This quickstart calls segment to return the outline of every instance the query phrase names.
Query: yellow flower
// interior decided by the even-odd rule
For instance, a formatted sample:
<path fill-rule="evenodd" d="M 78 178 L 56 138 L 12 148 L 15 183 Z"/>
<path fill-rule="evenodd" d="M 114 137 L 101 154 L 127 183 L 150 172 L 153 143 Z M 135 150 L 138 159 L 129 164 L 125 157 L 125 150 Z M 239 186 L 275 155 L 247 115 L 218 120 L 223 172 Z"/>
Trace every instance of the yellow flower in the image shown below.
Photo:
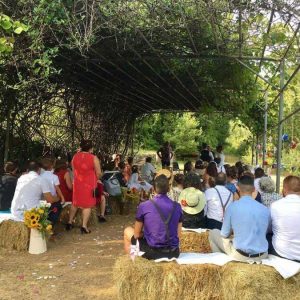
<path fill-rule="evenodd" d="M 44 214 L 44 210 L 43 209 L 39 209 L 38 212 L 40 214 Z"/>
<path fill-rule="evenodd" d="M 34 228 L 38 227 L 39 224 L 38 223 L 36 220 L 31 220 L 31 224 L 30 224 L 32 228 Z"/>
<path fill-rule="evenodd" d="M 51 231 L 52 229 L 52 225 L 50 223 L 46 228 L 47 231 Z"/>
<path fill-rule="evenodd" d="M 24 215 L 25 220 L 29 220 L 30 218 L 30 212 L 28 211 L 26 211 Z"/>

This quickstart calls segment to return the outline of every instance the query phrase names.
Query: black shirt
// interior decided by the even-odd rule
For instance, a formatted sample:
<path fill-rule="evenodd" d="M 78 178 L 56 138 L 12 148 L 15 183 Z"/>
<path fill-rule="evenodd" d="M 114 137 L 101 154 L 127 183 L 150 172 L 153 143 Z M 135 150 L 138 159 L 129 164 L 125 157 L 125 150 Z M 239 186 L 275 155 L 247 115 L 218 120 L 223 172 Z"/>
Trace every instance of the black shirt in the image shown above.
<path fill-rule="evenodd" d="M 0 177 L 0 211 L 5 211 L 10 209 L 11 207 L 11 202 L 12 202 L 16 187 L 17 181 L 17 177 L 7 174 Z"/>

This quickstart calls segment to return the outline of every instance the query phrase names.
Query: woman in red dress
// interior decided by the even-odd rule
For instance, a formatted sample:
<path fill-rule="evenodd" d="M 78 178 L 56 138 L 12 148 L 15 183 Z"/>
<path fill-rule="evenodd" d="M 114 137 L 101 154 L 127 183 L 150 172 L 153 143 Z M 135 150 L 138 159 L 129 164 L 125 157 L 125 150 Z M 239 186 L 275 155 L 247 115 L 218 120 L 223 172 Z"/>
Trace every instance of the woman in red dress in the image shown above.
<path fill-rule="evenodd" d="M 73 228 L 72 223 L 75 216 L 78 208 L 82 208 L 82 222 L 81 233 L 84 234 L 92 232 L 87 228 L 88 221 L 90 217 L 91 213 L 91 208 L 96 206 L 96 199 L 94 191 L 97 187 L 97 182 L 101 175 L 101 171 L 99 159 L 94 155 L 92 154 L 93 148 L 92 141 L 88 140 L 83 140 L 80 145 L 81 151 L 75 154 L 72 161 L 72 168 L 74 173 L 73 192 L 73 201 L 72 206 L 70 210 L 70 215 L 69 222 L 66 227 L 67 231 Z"/>
<path fill-rule="evenodd" d="M 70 173 L 67 167 L 67 161 L 63 159 L 60 159 L 55 161 L 55 170 L 54 174 L 58 176 L 60 185 L 60 188 L 65 200 L 65 202 L 72 202 L 72 192 L 73 186 L 71 178 Z"/>

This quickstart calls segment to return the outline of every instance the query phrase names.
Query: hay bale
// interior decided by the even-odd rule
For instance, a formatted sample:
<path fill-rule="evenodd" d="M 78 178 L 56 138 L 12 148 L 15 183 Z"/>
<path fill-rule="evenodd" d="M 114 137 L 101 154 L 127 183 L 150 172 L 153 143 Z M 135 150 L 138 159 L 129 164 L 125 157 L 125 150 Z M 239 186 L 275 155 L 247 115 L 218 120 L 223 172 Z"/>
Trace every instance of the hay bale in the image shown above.
<path fill-rule="evenodd" d="M 133 263 L 127 256 L 119 258 L 116 262 L 113 275 L 115 284 L 118 292 L 118 298 L 124 300 L 154 300 L 159 299 L 170 300 L 181 299 L 190 300 L 198 299 L 205 300 L 212 299 L 216 300 L 221 299 L 219 296 L 220 287 L 219 272 L 220 267 L 212 265 L 199 265 L 195 266 L 191 265 L 187 266 L 174 263 L 158 263 L 141 258 L 136 258 Z"/>
<path fill-rule="evenodd" d="M 69 214 L 71 206 L 72 205 L 68 205 L 63 208 L 63 209 L 60 216 L 60 222 L 64 224 L 67 224 L 69 221 Z M 89 226 L 94 226 L 96 225 L 98 221 L 97 214 L 97 209 L 92 207 L 91 216 L 88 223 Z M 83 226 L 82 225 L 82 213 L 80 208 L 79 208 L 76 214 L 74 221 L 74 226 L 79 227 Z"/>
<path fill-rule="evenodd" d="M 300 299 L 300 273 L 294 277 L 287 280 L 284 280 L 278 272 L 274 268 L 263 265 L 240 263 L 236 262 L 234 263 L 230 263 L 222 267 L 221 280 L 222 299 L 227 300 L 237 299 L 250 300 L 277 300 L 286 299 L 293 300 Z"/>
<path fill-rule="evenodd" d="M 124 215 L 135 214 L 138 204 L 134 201 L 126 201 L 124 202 L 121 196 L 110 196 L 108 200 L 109 201 L 109 205 L 111 209 L 113 215 L 120 214 L 120 215 Z"/>
<path fill-rule="evenodd" d="M 185 231 L 181 233 L 180 242 L 180 250 L 182 253 L 186 252 L 186 253 L 190 252 L 203 253 L 210 253 L 211 249 L 208 236 L 209 236 L 209 232 L 200 233 Z"/>
<path fill-rule="evenodd" d="M 7 220 L 0 223 L 0 246 L 6 249 L 13 250 L 21 251 L 25 251 L 28 250 L 30 235 L 30 231 L 28 227 L 22 222 L 18 222 L 10 220 Z"/>

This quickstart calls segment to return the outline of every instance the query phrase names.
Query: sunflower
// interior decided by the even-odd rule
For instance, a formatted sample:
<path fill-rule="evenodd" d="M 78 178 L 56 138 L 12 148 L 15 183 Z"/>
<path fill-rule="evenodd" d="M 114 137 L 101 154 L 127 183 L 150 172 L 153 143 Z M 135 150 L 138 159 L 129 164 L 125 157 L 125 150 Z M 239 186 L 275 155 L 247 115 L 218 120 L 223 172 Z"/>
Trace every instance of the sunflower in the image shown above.
<path fill-rule="evenodd" d="M 38 212 L 38 213 L 42 215 L 43 213 L 44 215 L 44 210 L 43 209 L 39 209 Z"/>
<path fill-rule="evenodd" d="M 30 212 L 26 211 L 24 215 L 24 219 L 26 220 L 30 220 Z"/>
<path fill-rule="evenodd" d="M 52 225 L 50 223 L 46 228 L 47 231 L 51 231 L 52 229 Z"/>
<path fill-rule="evenodd" d="M 31 227 L 34 228 L 38 227 L 39 224 L 38 223 L 36 220 L 31 220 Z"/>

